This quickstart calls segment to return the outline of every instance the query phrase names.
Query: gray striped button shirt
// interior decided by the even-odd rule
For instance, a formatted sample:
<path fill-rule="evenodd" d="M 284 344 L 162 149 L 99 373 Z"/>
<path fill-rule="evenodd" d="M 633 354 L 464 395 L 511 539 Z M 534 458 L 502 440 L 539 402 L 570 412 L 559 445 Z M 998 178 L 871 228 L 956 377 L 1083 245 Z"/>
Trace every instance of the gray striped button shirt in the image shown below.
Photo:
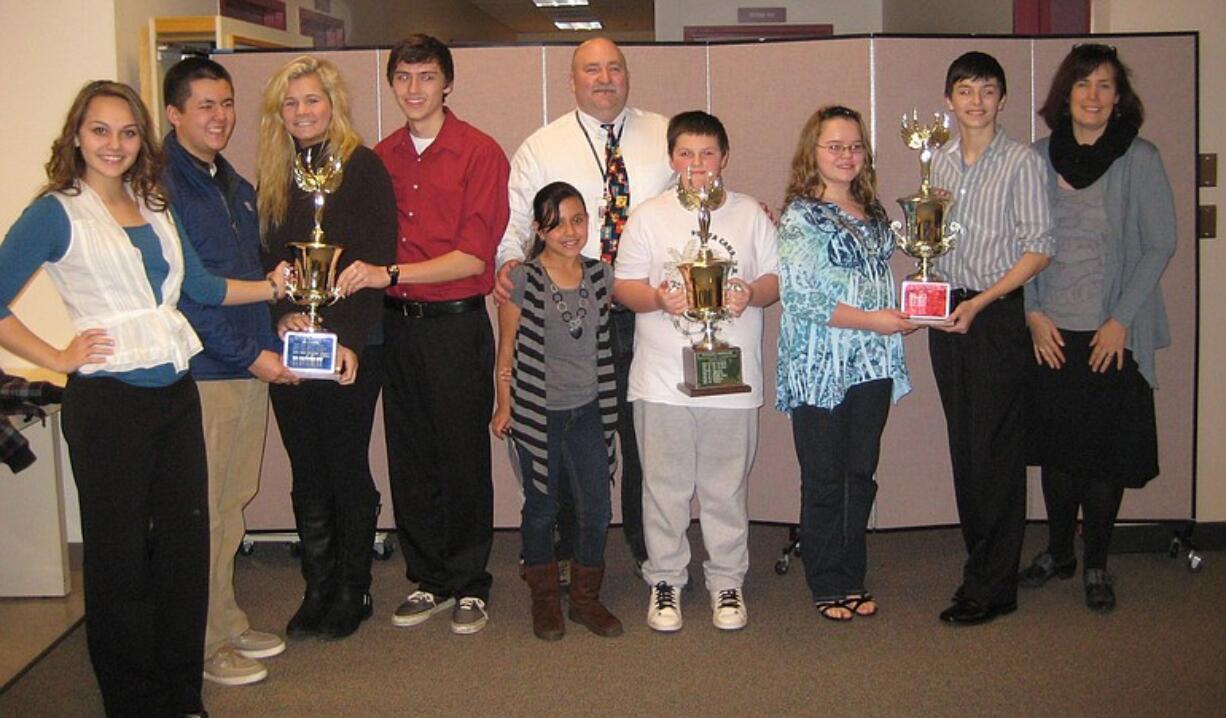
<path fill-rule="evenodd" d="M 1027 251 L 1052 256 L 1055 251 L 1044 161 L 1033 149 L 1008 137 L 1002 128 L 998 128 L 992 142 L 972 165 L 964 166 L 958 138 L 936 152 L 932 165 L 932 185 L 950 190 L 954 199 L 949 219 L 962 225 L 962 232 L 953 250 L 940 259 L 938 271 L 957 288 L 981 291 L 989 288 L 1003 277 Z"/>

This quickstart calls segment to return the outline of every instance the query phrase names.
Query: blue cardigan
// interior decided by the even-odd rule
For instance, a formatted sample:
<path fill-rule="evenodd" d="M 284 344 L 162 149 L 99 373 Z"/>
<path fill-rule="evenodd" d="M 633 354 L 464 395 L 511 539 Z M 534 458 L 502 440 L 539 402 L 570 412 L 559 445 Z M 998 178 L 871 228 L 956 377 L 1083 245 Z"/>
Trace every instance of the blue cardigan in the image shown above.
<path fill-rule="evenodd" d="M 162 178 L 180 225 L 181 232 L 191 243 L 204 266 L 214 275 L 238 279 L 257 280 L 265 277 L 260 258 L 259 224 L 254 188 L 219 154 L 215 161 L 216 169 L 228 178 L 229 195 L 224 197 L 215 179 L 180 145 L 173 130 L 165 139 L 166 168 Z M 261 303 L 226 307 L 201 305 L 184 296 L 178 306 L 202 340 L 204 350 L 191 359 L 190 371 L 197 380 L 251 378 L 247 369 L 263 349 L 280 352 L 280 346 L 273 330 L 268 307 Z"/>
<path fill-rule="evenodd" d="M 1156 388 L 1155 351 L 1170 344 L 1170 332 L 1159 282 L 1177 243 L 1175 213 L 1172 193 L 1158 149 L 1152 143 L 1137 137 L 1124 155 L 1113 162 L 1105 175 L 1104 201 L 1110 230 L 1104 256 L 1104 309 L 1107 316 L 1118 320 L 1127 327 L 1126 348 L 1131 350 L 1141 373 L 1151 387 Z M 1043 272 L 1025 287 L 1025 307 L 1027 311 L 1042 310 Z M 1058 175 L 1051 164 L 1048 150 L 1049 138 L 1042 138 L 1033 145 L 1047 163 L 1050 196 L 1058 192 Z"/>

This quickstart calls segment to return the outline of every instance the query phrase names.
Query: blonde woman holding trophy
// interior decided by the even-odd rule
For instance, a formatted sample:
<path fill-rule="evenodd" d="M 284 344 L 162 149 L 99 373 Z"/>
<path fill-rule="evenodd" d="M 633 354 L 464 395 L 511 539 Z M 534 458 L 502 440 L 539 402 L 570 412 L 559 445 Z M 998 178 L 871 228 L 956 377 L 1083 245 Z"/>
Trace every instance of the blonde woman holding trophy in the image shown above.
<path fill-rule="evenodd" d="M 860 113 L 835 104 L 819 109 L 804 126 L 794 157 L 779 233 L 781 315 L 777 371 L 777 408 L 790 415 L 801 472 L 802 495 L 800 538 L 807 583 L 820 616 L 838 623 L 875 615 L 879 607 L 865 585 L 866 561 L 865 530 L 877 488 L 875 477 L 881 438 L 890 406 L 911 390 L 900 336 L 917 328 L 896 306 L 897 295 L 888 262 L 896 243 L 876 191 L 872 154 Z"/>
<path fill-rule="evenodd" d="M 375 290 L 358 291 L 337 301 L 342 293 L 332 285 L 317 288 L 332 295 L 326 307 L 314 300 L 309 312 L 319 318 L 314 323 L 290 301 L 279 302 L 272 311 L 280 333 L 292 341 L 296 333 L 318 332 L 324 342 L 334 342 L 336 373 L 292 386 L 273 387 L 270 398 L 292 466 L 292 500 L 306 586 L 303 602 L 286 627 L 289 638 L 313 636 L 334 640 L 352 634 L 371 613 L 370 571 L 379 500 L 367 458 L 376 401 L 382 384 L 381 349 L 381 293 Z M 334 274 L 357 259 L 382 267 L 394 261 L 397 226 L 394 192 L 382 163 L 363 143 L 353 126 L 346 87 L 336 66 L 325 60 L 303 55 L 290 61 L 269 79 L 263 95 L 257 168 L 259 213 L 267 264 L 294 258 L 300 286 L 319 280 L 328 285 Z M 333 259 L 317 278 L 303 259 L 322 245 Z"/>

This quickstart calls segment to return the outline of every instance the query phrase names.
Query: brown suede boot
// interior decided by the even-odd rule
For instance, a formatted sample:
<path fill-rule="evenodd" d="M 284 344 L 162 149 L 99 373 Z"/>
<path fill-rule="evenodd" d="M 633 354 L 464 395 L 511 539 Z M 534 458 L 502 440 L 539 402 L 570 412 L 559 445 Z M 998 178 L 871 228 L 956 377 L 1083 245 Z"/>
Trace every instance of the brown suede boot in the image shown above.
<path fill-rule="evenodd" d="M 570 597 L 568 615 L 570 619 L 585 626 L 596 635 L 604 637 L 616 637 L 623 633 L 622 623 L 602 605 L 599 599 L 599 594 L 603 579 L 604 568 L 584 566 L 572 560 L 571 565 L 571 581 L 569 593 Z"/>
<path fill-rule="evenodd" d="M 536 566 L 524 566 L 525 578 L 531 591 L 533 630 L 535 635 L 542 640 L 553 641 L 561 639 L 565 632 L 565 622 L 561 611 L 558 563 L 553 563 Z"/>

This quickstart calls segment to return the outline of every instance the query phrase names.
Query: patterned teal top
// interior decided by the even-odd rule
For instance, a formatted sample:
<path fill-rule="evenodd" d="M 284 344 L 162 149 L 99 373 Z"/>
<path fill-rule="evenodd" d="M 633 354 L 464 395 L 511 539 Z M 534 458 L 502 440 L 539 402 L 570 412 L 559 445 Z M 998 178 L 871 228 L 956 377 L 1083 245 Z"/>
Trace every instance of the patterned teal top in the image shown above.
<path fill-rule="evenodd" d="M 781 217 L 778 237 L 780 290 L 783 309 L 778 342 L 777 384 L 777 408 L 785 413 L 802 404 L 830 409 L 840 404 L 850 386 L 878 379 L 892 379 L 894 403 L 911 390 L 900 334 L 883 335 L 867 330 L 830 327 L 828 322 L 839 302 L 868 311 L 896 306 L 895 285 L 888 265 L 895 243 L 882 208 L 876 204 L 867 220 L 860 220 L 828 202 L 802 198 L 789 203 Z"/>

